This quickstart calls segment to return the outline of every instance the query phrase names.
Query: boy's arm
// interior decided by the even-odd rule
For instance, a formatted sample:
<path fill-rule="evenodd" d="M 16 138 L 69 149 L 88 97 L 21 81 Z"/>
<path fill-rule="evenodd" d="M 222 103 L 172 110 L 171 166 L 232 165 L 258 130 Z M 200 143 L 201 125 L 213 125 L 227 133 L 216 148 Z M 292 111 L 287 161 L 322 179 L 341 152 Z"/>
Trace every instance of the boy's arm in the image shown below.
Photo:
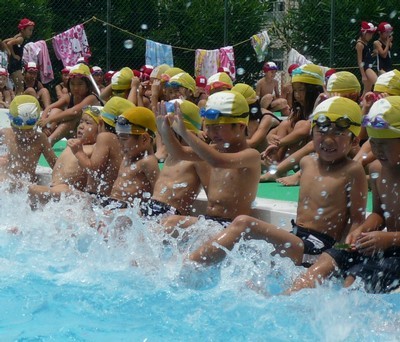
<path fill-rule="evenodd" d="M 166 147 L 169 154 L 176 159 L 195 161 L 200 161 L 202 160 L 191 148 L 182 146 L 174 134 L 172 129 L 170 125 L 170 116 L 166 114 L 165 103 L 161 102 L 158 106 L 158 110 L 156 112 L 156 119 L 158 131 L 161 136 L 162 140 Z"/>
<path fill-rule="evenodd" d="M 69 139 L 67 143 L 73 153 L 78 160 L 78 162 L 81 167 L 91 171 L 98 171 L 102 169 L 105 165 L 108 159 L 109 153 L 109 144 L 110 142 L 107 136 L 100 134 L 97 138 L 92 154 L 90 159 L 83 149 L 83 145 L 81 139 Z"/>
<path fill-rule="evenodd" d="M 47 137 L 44 133 L 41 133 L 41 145 L 43 146 L 42 153 L 50 167 L 53 169 L 54 166 L 57 160 L 57 157 Z"/>
<path fill-rule="evenodd" d="M 143 171 L 145 173 L 146 177 L 149 181 L 151 188 L 151 194 L 153 194 L 155 185 L 160 173 L 160 169 L 158 165 L 158 163 L 155 158 L 151 158 L 150 160 L 149 158 L 149 162 L 144 162 L 143 165 L 144 166 Z"/>
<path fill-rule="evenodd" d="M 23 38 L 20 36 L 16 37 L 15 37 L 8 40 L 5 40 L 7 47 L 14 59 L 20 60 L 20 56 L 17 56 L 14 52 L 13 46 L 15 45 L 19 45 L 23 43 Z"/>

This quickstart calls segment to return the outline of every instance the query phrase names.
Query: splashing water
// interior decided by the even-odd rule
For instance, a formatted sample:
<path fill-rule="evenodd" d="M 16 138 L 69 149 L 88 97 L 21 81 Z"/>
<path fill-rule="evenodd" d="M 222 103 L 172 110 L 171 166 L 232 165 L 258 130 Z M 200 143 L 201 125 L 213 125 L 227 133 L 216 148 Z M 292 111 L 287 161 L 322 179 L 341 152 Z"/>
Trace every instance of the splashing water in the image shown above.
<path fill-rule="evenodd" d="M 185 260 L 189 252 L 194 250 L 223 228 L 205 218 L 185 232 L 180 230 L 181 238 L 173 239 L 166 235 L 156 221 L 140 219 L 135 208 L 124 213 L 106 213 L 100 208 L 90 209 L 86 201 L 62 197 L 59 203 L 50 203 L 42 210 L 30 211 L 26 192 L 8 194 L 4 188 L 0 188 L 0 267 L 2 274 L 0 281 L 0 325 L 2 340 L 32 340 L 50 336 L 55 340 L 234 340 L 313 340 L 336 341 L 354 340 L 373 341 L 378 340 L 395 341 L 400 333 L 400 300 L 398 294 L 378 295 L 365 294 L 358 283 L 351 289 L 342 290 L 338 281 L 328 283 L 320 288 L 302 291 L 289 297 L 276 295 L 289 286 L 295 277 L 305 270 L 294 266 L 290 259 L 269 255 L 273 250 L 272 246 L 264 241 L 239 241 L 218 266 L 205 267 L 192 264 Z M 101 223 L 106 238 L 95 229 Z"/>
<path fill-rule="evenodd" d="M 124 43 L 124 47 L 127 49 L 132 49 L 133 47 L 133 41 L 129 39 L 127 40 L 125 40 Z"/>

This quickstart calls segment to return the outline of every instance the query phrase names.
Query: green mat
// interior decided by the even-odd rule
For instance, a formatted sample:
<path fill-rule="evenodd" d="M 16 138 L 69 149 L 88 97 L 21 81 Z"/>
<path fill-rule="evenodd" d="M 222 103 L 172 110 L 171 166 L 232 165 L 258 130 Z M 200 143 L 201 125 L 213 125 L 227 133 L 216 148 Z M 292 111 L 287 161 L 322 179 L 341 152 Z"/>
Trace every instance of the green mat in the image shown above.
<path fill-rule="evenodd" d="M 298 202 L 299 186 L 291 186 L 289 187 L 273 182 L 270 183 L 260 183 L 258 188 L 257 197 L 268 199 L 277 200 L 289 201 Z M 59 156 L 65 148 L 67 143 L 66 139 L 56 143 L 53 148 L 57 156 Z M 369 192 L 368 196 L 367 211 L 372 211 L 372 203 L 371 192 Z M 48 166 L 48 165 L 42 154 L 39 161 L 39 165 L 44 166 Z M 163 164 L 159 163 L 161 169 Z"/>

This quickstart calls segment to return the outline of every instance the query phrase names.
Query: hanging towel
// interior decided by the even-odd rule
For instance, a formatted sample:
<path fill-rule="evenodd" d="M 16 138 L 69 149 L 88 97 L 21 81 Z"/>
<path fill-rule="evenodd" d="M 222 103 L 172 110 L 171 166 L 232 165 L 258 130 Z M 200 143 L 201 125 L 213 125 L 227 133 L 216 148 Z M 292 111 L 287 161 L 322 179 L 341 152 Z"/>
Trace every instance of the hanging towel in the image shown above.
<path fill-rule="evenodd" d="M 35 43 L 37 42 L 32 42 L 25 44 L 23 51 L 23 65 L 27 65 L 29 62 L 33 62 L 39 65 L 38 58 L 40 51 L 40 47 Z"/>
<path fill-rule="evenodd" d="M 40 40 L 35 43 L 39 46 L 40 50 L 38 57 L 38 62 L 40 73 L 40 77 L 42 84 L 46 84 L 50 82 L 54 79 L 54 75 L 52 66 L 47 46 L 46 42 L 44 40 Z"/>
<path fill-rule="evenodd" d="M 252 46 L 255 51 L 257 59 L 258 62 L 262 62 L 264 61 L 266 56 L 267 56 L 268 51 L 267 49 L 270 43 L 270 39 L 266 30 L 251 37 L 251 42 Z"/>
<path fill-rule="evenodd" d="M 170 45 L 163 44 L 149 40 L 146 40 L 146 52 L 145 57 L 146 65 L 152 65 L 156 66 L 164 64 L 168 64 L 169 66 L 173 67 L 173 61 L 172 46 Z"/>
<path fill-rule="evenodd" d="M 225 68 L 229 69 L 229 74 L 232 80 L 235 81 L 236 77 L 236 69 L 235 64 L 234 51 L 232 46 L 226 46 L 228 47 L 223 47 L 219 49 L 220 55 L 220 61 L 219 66 Z"/>
<path fill-rule="evenodd" d="M 62 33 L 57 35 L 53 37 L 52 42 L 55 53 L 57 58 L 62 61 L 64 67 L 68 66 L 72 66 L 76 64 L 79 57 L 90 57 L 91 55 L 89 45 L 83 24 L 79 24 Z"/>
<path fill-rule="evenodd" d="M 300 66 L 304 65 L 305 64 L 312 64 L 312 61 L 309 60 L 304 56 L 294 49 L 293 48 L 289 51 L 288 60 L 288 65 L 297 64 Z"/>
<path fill-rule="evenodd" d="M 201 75 L 206 77 L 207 79 L 211 76 L 217 72 L 220 60 L 220 52 L 218 49 L 212 50 L 197 49 L 195 52 L 195 76 Z"/>

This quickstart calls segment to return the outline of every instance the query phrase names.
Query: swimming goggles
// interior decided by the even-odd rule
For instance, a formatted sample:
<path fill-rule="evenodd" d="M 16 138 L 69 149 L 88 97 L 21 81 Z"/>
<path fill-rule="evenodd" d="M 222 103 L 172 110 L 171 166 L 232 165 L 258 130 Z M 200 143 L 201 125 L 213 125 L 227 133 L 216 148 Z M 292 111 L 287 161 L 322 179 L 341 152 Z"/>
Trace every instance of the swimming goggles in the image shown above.
<path fill-rule="evenodd" d="M 170 82 L 168 82 L 164 85 L 168 88 L 176 88 L 183 87 L 183 85 L 181 83 L 174 81 Z"/>
<path fill-rule="evenodd" d="M 351 126 L 361 126 L 360 124 L 355 122 L 351 120 L 346 116 L 341 117 L 333 121 L 328 117 L 324 115 L 320 115 L 317 119 L 312 121 L 313 123 L 317 125 L 317 127 L 324 129 L 331 127 L 331 123 L 335 125 L 337 129 L 343 130 L 347 129 Z"/>
<path fill-rule="evenodd" d="M 90 113 L 96 117 L 99 117 L 100 115 L 100 109 L 94 106 L 89 105 L 87 106 L 86 106 L 82 108 L 82 112 L 90 111 Z"/>
<path fill-rule="evenodd" d="M 396 132 L 400 132 L 400 129 L 394 127 L 389 124 L 382 116 L 383 115 L 378 115 L 371 119 L 368 116 L 364 116 L 362 122 L 362 126 L 365 127 L 370 127 L 374 129 L 388 129 Z"/>
<path fill-rule="evenodd" d="M 153 137 L 155 137 L 155 133 L 153 132 L 149 129 L 143 126 L 136 124 L 134 124 L 124 117 L 122 116 L 118 116 L 115 121 L 116 121 L 116 132 L 119 134 L 123 133 L 125 134 L 129 134 L 138 135 L 143 134 L 147 132 Z"/>
<path fill-rule="evenodd" d="M 245 118 L 249 116 L 249 113 L 244 113 L 240 115 L 236 116 L 231 115 L 222 113 L 220 110 L 214 109 L 211 108 L 206 110 L 204 107 L 200 109 L 200 115 L 205 118 L 209 120 L 216 120 L 221 116 L 225 117 L 240 118 Z"/>
<path fill-rule="evenodd" d="M 15 126 L 20 126 L 18 127 L 25 126 L 34 126 L 37 122 L 40 119 L 38 118 L 29 118 L 26 120 L 18 116 L 16 117 L 10 116 L 11 123 Z"/>

